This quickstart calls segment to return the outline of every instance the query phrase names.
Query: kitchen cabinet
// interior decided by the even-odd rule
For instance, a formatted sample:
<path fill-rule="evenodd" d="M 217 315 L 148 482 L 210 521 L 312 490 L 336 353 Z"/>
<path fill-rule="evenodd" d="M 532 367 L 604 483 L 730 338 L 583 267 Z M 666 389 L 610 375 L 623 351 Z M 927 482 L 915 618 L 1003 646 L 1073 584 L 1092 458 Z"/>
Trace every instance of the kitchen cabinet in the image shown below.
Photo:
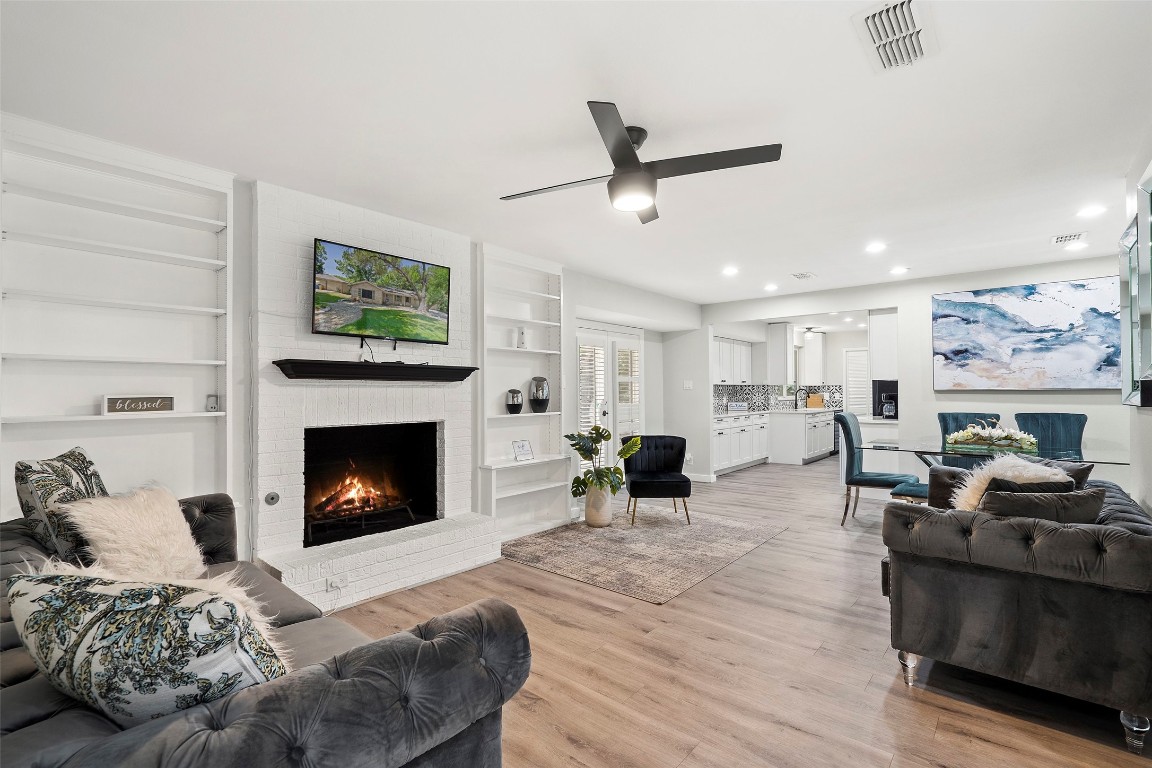
<path fill-rule="evenodd" d="M 834 413 L 830 410 L 798 410 L 773 412 L 770 419 L 769 442 L 770 454 L 774 462 L 788 464 L 806 464 L 830 455 L 834 447 Z"/>
<path fill-rule="evenodd" d="M 805 338 L 800 355 L 800 365 L 801 369 L 798 376 L 797 384 L 801 386 L 825 384 L 825 335 L 821 333 L 813 333 L 811 338 Z"/>
<path fill-rule="evenodd" d="M 868 319 L 868 340 L 870 367 L 870 375 L 873 380 L 899 380 L 898 347 L 898 317 L 895 310 L 870 311 Z"/>
<path fill-rule="evenodd" d="M 787 386 L 796 383 L 796 350 L 794 336 L 794 325 L 783 323 L 773 323 L 768 325 L 766 352 L 767 384 Z"/>
<path fill-rule="evenodd" d="M 712 459 L 714 472 L 749 465 L 767 459 L 769 447 L 768 434 L 768 418 L 766 414 L 743 414 L 714 417 L 712 436 Z"/>
<path fill-rule="evenodd" d="M 731 339 L 717 338 L 713 340 L 712 361 L 712 384 L 752 384 L 752 347 L 750 343 Z"/>

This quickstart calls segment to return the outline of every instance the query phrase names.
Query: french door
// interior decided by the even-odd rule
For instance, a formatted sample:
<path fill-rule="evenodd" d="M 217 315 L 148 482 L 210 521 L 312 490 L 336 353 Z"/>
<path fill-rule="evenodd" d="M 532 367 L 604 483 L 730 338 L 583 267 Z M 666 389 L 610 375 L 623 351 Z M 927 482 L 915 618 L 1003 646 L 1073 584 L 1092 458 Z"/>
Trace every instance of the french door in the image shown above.
<path fill-rule="evenodd" d="M 621 444 L 642 431 L 641 336 L 637 333 L 578 327 L 577 335 L 578 429 L 585 433 L 596 425 L 601 425 L 613 434 L 612 444 L 604 448 L 613 457 Z"/>

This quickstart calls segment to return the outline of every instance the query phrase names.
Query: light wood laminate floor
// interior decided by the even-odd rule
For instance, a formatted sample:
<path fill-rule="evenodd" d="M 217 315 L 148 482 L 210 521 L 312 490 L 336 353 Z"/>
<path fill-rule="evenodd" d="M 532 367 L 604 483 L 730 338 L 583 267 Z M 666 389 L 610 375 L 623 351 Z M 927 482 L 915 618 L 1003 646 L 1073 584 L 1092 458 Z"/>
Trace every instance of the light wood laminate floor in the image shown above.
<path fill-rule="evenodd" d="M 839 527 L 842 499 L 835 458 L 804 467 L 768 465 L 729 474 L 714 484 L 696 483 L 689 510 L 786 524 L 787 530 L 666 604 L 654 605 L 511 562 L 500 562 L 346 609 L 336 616 L 379 638 L 482 597 L 495 596 L 517 607 L 528 629 L 533 651 L 532 677 L 504 710 L 504 755 L 507 768 L 538 768 L 556 766 L 686 768 L 829 766 L 859 767 L 1051 768 L 1055 766 L 1148 766 L 1152 761 L 1126 753 L 1116 712 L 929 662 L 922 665 L 916 688 L 905 688 L 889 638 L 888 605 L 880 593 L 881 503 L 862 499 L 856 518 Z"/>

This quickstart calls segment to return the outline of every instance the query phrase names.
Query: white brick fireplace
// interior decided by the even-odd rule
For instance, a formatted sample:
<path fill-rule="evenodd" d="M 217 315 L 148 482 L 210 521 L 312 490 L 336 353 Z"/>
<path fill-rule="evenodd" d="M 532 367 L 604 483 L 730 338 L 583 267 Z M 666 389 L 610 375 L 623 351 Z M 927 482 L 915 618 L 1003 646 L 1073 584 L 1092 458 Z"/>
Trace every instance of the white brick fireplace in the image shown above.
<path fill-rule="evenodd" d="M 466 237 L 367 210 L 262 183 L 256 183 L 256 381 L 253 446 L 257 510 L 253 540 L 256 557 L 279 572 L 285 583 L 326 610 L 336 608 L 482 564 L 499 558 L 499 540 L 492 518 L 472 513 L 472 412 L 477 373 L 462 383 L 337 382 L 287 379 L 271 361 L 286 358 L 357 360 L 360 350 L 356 339 L 311 334 L 313 238 L 318 237 L 451 267 L 449 345 L 401 343 L 395 352 L 390 341 L 373 343 L 376 360 L 445 365 L 473 365 L 471 242 Z M 438 423 L 438 520 L 399 530 L 304 549 L 304 428 L 425 421 Z M 274 505 L 266 499 L 273 492 L 280 497 Z"/>

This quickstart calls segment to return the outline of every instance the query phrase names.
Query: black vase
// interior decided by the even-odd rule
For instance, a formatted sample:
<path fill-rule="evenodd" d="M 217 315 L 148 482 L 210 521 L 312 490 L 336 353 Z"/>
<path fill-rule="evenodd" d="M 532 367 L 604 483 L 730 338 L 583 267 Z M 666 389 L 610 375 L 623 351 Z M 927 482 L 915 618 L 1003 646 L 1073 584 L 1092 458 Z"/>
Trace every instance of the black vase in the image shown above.
<path fill-rule="evenodd" d="M 550 391 L 548 380 L 544 377 L 536 376 L 531 381 L 529 392 L 529 404 L 533 413 L 542 413 L 547 412 L 550 400 Z"/>

